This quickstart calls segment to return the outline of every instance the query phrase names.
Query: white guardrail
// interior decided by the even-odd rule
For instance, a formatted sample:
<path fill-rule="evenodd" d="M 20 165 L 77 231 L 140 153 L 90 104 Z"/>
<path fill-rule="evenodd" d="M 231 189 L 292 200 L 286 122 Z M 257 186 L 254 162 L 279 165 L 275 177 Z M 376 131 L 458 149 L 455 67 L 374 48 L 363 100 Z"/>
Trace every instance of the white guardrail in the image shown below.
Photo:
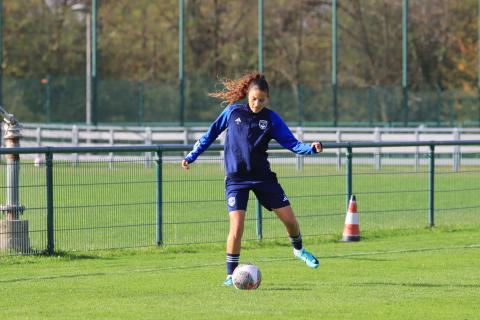
<path fill-rule="evenodd" d="M 97 145 L 166 144 L 170 143 L 191 144 L 195 143 L 208 128 L 204 127 L 151 127 L 64 125 L 23 123 L 21 146 L 93 146 Z M 480 128 L 432 128 L 419 126 L 415 128 L 394 128 L 386 127 L 362 128 L 340 127 L 336 128 L 320 127 L 289 127 L 300 141 L 309 142 L 317 140 L 325 142 L 366 141 L 435 141 L 458 140 L 480 140 Z M 394 148 L 367 148 L 359 151 L 363 154 L 371 154 L 370 159 L 364 159 L 369 163 L 373 163 L 376 168 L 380 169 L 380 162 L 387 163 L 390 157 L 381 157 L 381 155 L 409 154 L 414 155 L 400 164 L 413 164 L 417 167 L 423 161 L 420 155 L 428 152 L 428 147 L 396 147 Z M 469 164 L 468 159 L 462 159 L 462 154 L 475 153 L 480 153 L 480 146 L 440 146 L 435 149 L 436 154 L 451 154 L 452 156 L 445 160 L 440 159 L 440 166 L 442 161 L 453 166 L 453 169 L 458 170 L 460 164 Z M 335 161 L 338 168 L 341 164 L 341 150 L 327 149 L 325 153 L 331 161 Z M 225 135 L 221 135 L 217 142 L 222 143 Z M 478 159 L 472 163 L 479 164 Z M 354 161 L 362 161 L 359 157 Z M 304 160 L 308 162 L 308 158 Z"/>

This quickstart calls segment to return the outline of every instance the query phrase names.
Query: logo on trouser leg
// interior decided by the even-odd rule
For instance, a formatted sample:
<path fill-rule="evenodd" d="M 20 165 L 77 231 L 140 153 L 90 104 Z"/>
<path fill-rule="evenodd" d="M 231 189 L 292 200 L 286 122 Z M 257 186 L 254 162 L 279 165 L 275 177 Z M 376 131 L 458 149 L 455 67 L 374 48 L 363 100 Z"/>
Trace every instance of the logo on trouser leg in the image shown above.
<path fill-rule="evenodd" d="M 286 195 L 284 195 L 283 202 L 289 201 L 288 200 L 288 199 Z"/>
<path fill-rule="evenodd" d="M 236 201 L 234 196 L 230 197 L 229 196 L 227 203 L 228 201 L 228 206 L 233 207 L 235 205 Z"/>

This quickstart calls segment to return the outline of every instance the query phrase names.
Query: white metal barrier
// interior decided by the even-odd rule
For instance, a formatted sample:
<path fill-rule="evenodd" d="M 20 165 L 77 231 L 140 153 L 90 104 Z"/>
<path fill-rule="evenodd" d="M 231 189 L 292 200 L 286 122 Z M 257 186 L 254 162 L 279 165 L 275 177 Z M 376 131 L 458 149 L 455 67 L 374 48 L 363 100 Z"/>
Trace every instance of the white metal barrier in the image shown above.
<path fill-rule="evenodd" d="M 192 144 L 199 139 L 208 128 L 204 127 L 139 127 L 117 126 L 102 126 L 39 124 L 28 123 L 23 125 L 21 146 L 93 146 L 97 145 L 160 144 L 171 143 Z M 480 128 L 430 128 L 421 126 L 414 128 L 394 128 L 386 127 L 362 128 L 340 127 L 336 128 L 314 127 L 291 127 L 292 131 L 299 140 L 306 142 L 317 141 L 333 141 L 337 142 L 348 141 L 415 141 L 480 140 Z M 420 154 L 426 151 L 418 147 L 400 147 L 398 148 L 371 148 L 363 149 L 362 153 L 372 155 L 374 168 L 380 170 L 382 162 L 385 163 L 385 159 L 382 160 L 382 155 L 391 154 L 412 154 L 413 164 L 417 170 L 421 163 Z M 462 154 L 473 153 L 480 153 L 480 146 L 441 146 L 436 149 L 436 154 L 452 154 L 450 161 L 453 171 L 458 171 L 462 162 Z M 329 149 L 324 151 L 340 170 L 342 165 L 341 161 L 342 157 L 340 149 L 336 150 Z M 301 170 L 304 163 L 304 157 L 299 155 L 296 159 L 297 170 Z M 217 142 L 222 143 L 225 135 L 221 135 Z M 151 152 L 146 155 L 147 160 L 152 158 Z M 76 155 L 74 161 L 78 162 L 78 155 Z M 113 153 L 110 157 L 113 161 Z"/>

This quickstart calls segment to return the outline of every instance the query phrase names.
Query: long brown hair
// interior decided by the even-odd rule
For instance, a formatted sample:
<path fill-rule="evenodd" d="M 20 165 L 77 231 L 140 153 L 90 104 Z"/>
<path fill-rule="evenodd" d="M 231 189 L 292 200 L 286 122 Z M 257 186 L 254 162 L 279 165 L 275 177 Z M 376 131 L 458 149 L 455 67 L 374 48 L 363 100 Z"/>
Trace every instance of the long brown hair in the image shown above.
<path fill-rule="evenodd" d="M 241 77 L 237 79 L 222 79 L 221 82 L 225 90 L 209 93 L 209 96 L 221 99 L 226 103 L 231 104 L 244 98 L 248 95 L 248 90 L 253 86 L 257 86 L 260 90 L 266 92 L 269 96 L 269 90 L 268 83 L 265 77 L 262 73 L 256 72 L 248 72 Z"/>

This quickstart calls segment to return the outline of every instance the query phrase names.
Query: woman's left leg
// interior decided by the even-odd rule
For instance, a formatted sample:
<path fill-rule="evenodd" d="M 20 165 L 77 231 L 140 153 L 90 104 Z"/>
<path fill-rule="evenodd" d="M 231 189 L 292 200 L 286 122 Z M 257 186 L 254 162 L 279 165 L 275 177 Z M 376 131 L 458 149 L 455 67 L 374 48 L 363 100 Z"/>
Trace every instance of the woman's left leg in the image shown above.
<path fill-rule="evenodd" d="M 302 239 L 298 222 L 292 210 L 291 206 L 287 206 L 279 208 L 273 210 L 276 214 L 278 218 L 282 221 L 285 226 L 291 242 L 294 248 L 294 256 L 300 259 L 306 263 L 309 267 L 313 268 L 317 268 L 319 265 L 319 261 L 309 252 L 305 249 L 303 247 Z"/>
<path fill-rule="evenodd" d="M 298 236 L 300 234 L 300 230 L 298 222 L 295 216 L 291 207 L 292 206 L 285 206 L 285 207 L 274 209 L 273 210 L 276 214 L 278 218 L 282 221 L 286 228 L 287 232 L 290 237 L 294 236 Z"/>
<path fill-rule="evenodd" d="M 319 264 L 318 260 L 313 255 L 303 248 L 302 239 L 299 225 L 284 191 L 276 179 L 272 180 L 267 180 L 255 185 L 253 190 L 262 205 L 267 208 L 272 208 L 272 209 L 285 226 L 291 242 L 294 248 L 294 256 L 302 260 L 311 268 L 317 268 Z"/>

